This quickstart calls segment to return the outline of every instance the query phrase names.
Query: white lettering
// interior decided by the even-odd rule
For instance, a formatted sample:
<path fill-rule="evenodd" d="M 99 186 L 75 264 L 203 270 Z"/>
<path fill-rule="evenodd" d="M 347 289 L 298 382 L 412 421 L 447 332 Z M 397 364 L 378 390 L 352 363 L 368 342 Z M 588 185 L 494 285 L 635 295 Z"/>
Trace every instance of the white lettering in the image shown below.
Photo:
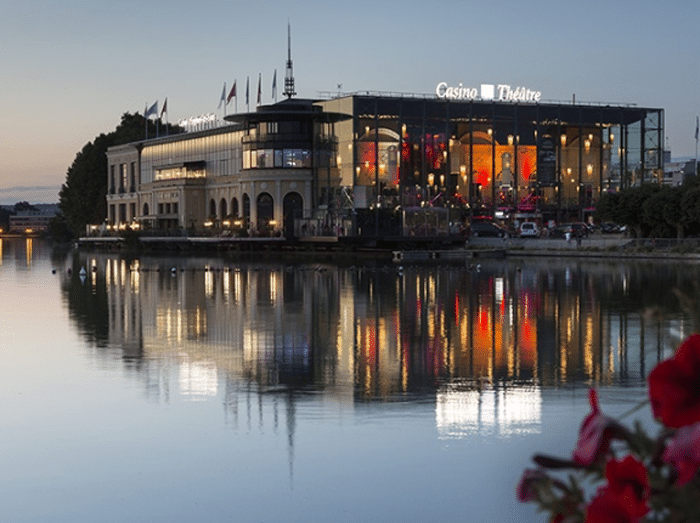
<path fill-rule="evenodd" d="M 465 87 L 460 83 L 456 86 L 449 86 L 447 82 L 441 82 L 437 84 L 435 92 L 438 99 L 455 100 L 490 100 L 510 102 L 525 102 L 536 103 L 540 101 L 542 95 L 540 91 L 534 91 L 521 86 L 513 88 L 507 84 L 499 84 L 495 86 L 490 84 L 482 84 L 480 94 L 478 89 L 473 87 Z"/>
<path fill-rule="evenodd" d="M 219 122 L 215 113 L 210 113 L 193 117 L 185 118 L 179 120 L 178 125 L 184 128 L 188 132 L 211 129 L 219 126 Z"/>
<path fill-rule="evenodd" d="M 440 82 L 436 87 L 436 94 L 438 98 L 453 100 L 471 100 L 477 98 L 478 94 L 477 89 L 465 87 L 461 83 L 455 87 L 451 87 L 445 82 Z"/>
<path fill-rule="evenodd" d="M 445 96 L 445 92 L 447 87 L 447 83 L 445 82 L 441 82 L 437 85 L 436 90 L 436 95 L 440 98 L 444 98 Z"/>

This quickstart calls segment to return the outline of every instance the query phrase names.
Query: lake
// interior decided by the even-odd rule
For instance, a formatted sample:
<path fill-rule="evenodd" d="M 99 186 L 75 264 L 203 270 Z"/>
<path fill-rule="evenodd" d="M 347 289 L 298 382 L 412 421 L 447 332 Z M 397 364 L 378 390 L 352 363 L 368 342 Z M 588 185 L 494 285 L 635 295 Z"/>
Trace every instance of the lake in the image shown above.
<path fill-rule="evenodd" d="M 191 522 L 196 521 L 317 522 L 543 522 L 533 506 L 516 503 L 514 488 L 534 452 L 570 456 L 582 418 L 588 413 L 588 388 L 598 387 L 603 412 L 618 416 L 645 398 L 645 377 L 658 360 L 665 358 L 695 326 L 679 305 L 678 290 L 694 299 L 700 264 L 647 261 L 585 261 L 569 258 L 474 260 L 448 264 L 358 265 L 241 261 L 220 256 L 138 256 L 76 251 L 55 252 L 38 239 L 0 240 L 0 470 L 0 522 Z M 646 408 L 638 415 L 651 424 Z"/>

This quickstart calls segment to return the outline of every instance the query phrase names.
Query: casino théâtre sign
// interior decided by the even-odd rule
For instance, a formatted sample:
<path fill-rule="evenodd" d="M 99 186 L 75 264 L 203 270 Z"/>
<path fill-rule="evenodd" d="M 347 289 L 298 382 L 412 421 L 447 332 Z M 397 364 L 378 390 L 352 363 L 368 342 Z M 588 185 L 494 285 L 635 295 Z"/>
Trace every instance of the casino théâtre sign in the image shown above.
<path fill-rule="evenodd" d="M 437 84 L 435 91 L 438 98 L 449 100 L 478 100 L 493 101 L 516 102 L 527 102 L 536 103 L 541 100 L 542 93 L 539 91 L 535 91 L 522 87 L 512 87 L 506 84 L 481 84 L 480 89 L 473 87 L 465 87 L 461 83 L 456 86 L 449 86 L 447 82 L 441 82 Z"/>

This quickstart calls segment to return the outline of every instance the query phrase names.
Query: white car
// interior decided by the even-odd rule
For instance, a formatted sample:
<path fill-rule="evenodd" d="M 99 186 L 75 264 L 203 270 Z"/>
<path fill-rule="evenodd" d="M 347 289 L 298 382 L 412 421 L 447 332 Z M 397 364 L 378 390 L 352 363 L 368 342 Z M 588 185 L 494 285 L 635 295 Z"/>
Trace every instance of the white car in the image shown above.
<path fill-rule="evenodd" d="M 541 233 L 540 229 L 536 223 L 532 222 L 525 222 L 520 226 L 520 230 L 519 234 L 521 238 L 527 237 L 538 238 Z"/>

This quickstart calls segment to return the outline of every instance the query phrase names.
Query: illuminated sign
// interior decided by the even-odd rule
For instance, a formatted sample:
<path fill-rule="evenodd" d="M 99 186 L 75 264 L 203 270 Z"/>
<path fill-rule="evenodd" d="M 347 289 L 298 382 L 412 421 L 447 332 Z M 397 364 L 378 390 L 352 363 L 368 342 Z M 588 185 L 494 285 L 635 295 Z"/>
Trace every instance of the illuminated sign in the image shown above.
<path fill-rule="evenodd" d="M 216 114 L 210 113 L 194 117 L 184 118 L 178 121 L 178 125 L 189 132 L 210 129 L 220 126 Z"/>
<path fill-rule="evenodd" d="M 438 98 L 449 100 L 476 100 L 493 101 L 516 102 L 528 102 L 535 103 L 541 101 L 541 92 L 528 89 L 524 87 L 512 87 L 506 84 L 481 84 L 480 89 L 473 87 L 466 87 L 460 83 L 457 87 L 450 86 L 445 82 L 440 82 L 436 87 L 435 91 Z"/>

